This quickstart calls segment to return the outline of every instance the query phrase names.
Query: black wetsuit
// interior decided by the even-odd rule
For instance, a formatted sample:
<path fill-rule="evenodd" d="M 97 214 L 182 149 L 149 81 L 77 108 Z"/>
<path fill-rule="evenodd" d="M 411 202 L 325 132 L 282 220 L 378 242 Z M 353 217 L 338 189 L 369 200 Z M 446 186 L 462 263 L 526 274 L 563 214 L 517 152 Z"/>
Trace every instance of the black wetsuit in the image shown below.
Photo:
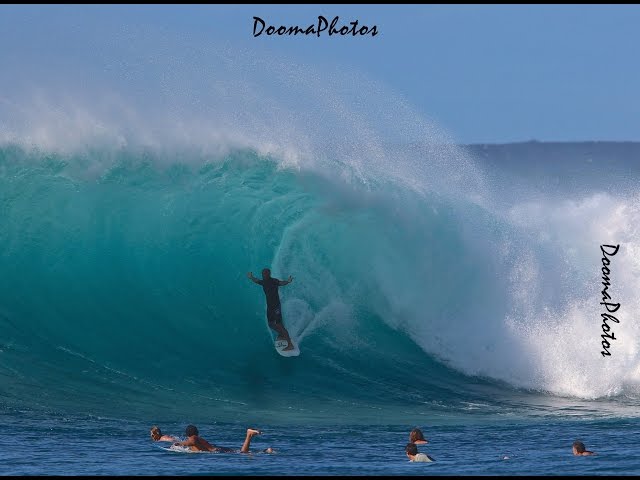
<path fill-rule="evenodd" d="M 269 323 L 280 324 L 282 323 L 281 307 L 278 290 L 281 280 L 271 277 L 264 280 L 259 280 L 256 282 L 262 286 L 266 297 L 267 307 L 267 318 Z"/>
<path fill-rule="evenodd" d="M 213 452 L 218 453 L 240 453 L 240 450 L 227 447 L 221 447 L 213 445 L 212 445 L 214 449 Z"/>

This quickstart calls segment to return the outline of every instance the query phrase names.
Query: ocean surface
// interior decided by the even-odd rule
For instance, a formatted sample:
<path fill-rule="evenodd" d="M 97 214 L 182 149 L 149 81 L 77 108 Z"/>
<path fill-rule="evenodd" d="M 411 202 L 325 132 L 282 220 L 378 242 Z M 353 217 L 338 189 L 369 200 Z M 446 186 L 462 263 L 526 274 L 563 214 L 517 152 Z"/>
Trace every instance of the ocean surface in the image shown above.
<path fill-rule="evenodd" d="M 363 76 L 172 38 L 122 30 L 118 38 L 87 41 L 85 55 L 67 59 L 64 68 L 52 68 L 45 54 L 68 50 L 44 44 L 31 70 L 0 78 L 0 434 L 0 475 L 169 475 L 198 474 L 279 475 L 640 474 L 640 324 L 639 143 L 549 143 L 533 141 L 506 145 L 461 145 L 397 94 Z M 277 355 L 266 323 L 264 293 L 246 277 L 269 266 L 275 278 L 295 280 L 280 289 L 284 323 L 302 353 L 296 358 Z M 177 437 L 191 423 L 213 444 L 241 447 L 247 427 L 265 431 L 253 440 L 254 454 L 189 454 L 164 451 L 148 437 L 152 424 Z M 614 337 L 603 357 L 603 245 L 621 245 L 606 261 L 610 302 L 620 305 L 607 325 Z M 411 464 L 403 452 L 411 429 L 421 427 L 430 443 L 419 448 L 437 460 L 430 464 Z M 570 446 L 580 438 L 597 456 L 573 457 Z M 270 445 L 276 454 L 259 453 Z"/>
<path fill-rule="evenodd" d="M 31 411 L 4 411 L 0 417 L 5 432 L 1 438 L 3 475 L 174 475 L 303 476 L 326 475 L 356 476 L 523 475 L 636 475 L 640 464 L 634 444 L 638 437 L 638 420 L 571 421 L 490 423 L 486 422 L 429 425 L 423 430 L 430 443 L 420 448 L 436 460 L 430 463 L 410 463 L 403 452 L 409 434 L 401 425 L 352 426 L 340 424 L 281 426 L 262 424 L 263 434 L 254 438 L 250 454 L 184 453 L 163 451 L 160 445 L 146 438 L 149 425 L 137 420 L 129 421 L 120 418 L 76 417 L 48 413 L 39 415 Z M 198 425 L 201 436 L 219 445 L 239 448 L 244 438 L 245 425 L 205 422 Z M 571 445 L 576 436 L 591 440 L 585 445 L 599 455 L 578 457 L 571 455 Z M 162 433 L 183 434 L 184 423 L 166 422 Z M 275 453 L 267 454 L 261 451 L 270 445 Z"/>

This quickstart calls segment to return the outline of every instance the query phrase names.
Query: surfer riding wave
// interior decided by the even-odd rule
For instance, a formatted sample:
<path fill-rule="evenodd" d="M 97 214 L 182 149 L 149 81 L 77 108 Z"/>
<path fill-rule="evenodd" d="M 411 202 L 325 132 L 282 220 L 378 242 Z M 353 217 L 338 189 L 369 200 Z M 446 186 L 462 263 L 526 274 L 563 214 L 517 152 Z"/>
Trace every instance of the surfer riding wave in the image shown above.
<path fill-rule="evenodd" d="M 262 271 L 262 281 L 253 276 L 252 272 L 248 272 L 247 277 L 255 283 L 262 286 L 266 297 L 267 307 L 267 318 L 269 327 L 278 333 L 276 340 L 286 340 L 288 344 L 282 351 L 289 351 L 295 349 L 287 330 L 282 323 L 282 316 L 280 300 L 278 291 L 279 287 L 289 284 L 293 281 L 292 275 L 286 280 L 280 280 L 271 276 L 271 270 L 265 267 Z"/>

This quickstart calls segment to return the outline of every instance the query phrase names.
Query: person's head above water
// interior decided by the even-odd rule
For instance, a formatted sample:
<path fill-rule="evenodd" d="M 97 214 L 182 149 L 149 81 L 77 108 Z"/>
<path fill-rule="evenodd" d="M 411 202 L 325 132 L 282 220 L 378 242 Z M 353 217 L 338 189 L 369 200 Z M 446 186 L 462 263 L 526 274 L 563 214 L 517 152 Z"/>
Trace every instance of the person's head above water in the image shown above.
<path fill-rule="evenodd" d="M 269 268 L 264 268 L 262 271 L 262 275 L 263 279 L 267 279 L 270 278 L 271 274 L 271 272 Z"/>
<path fill-rule="evenodd" d="M 418 454 L 417 444 L 411 442 L 407 444 L 405 450 L 407 455 L 414 456 Z"/>
<path fill-rule="evenodd" d="M 591 451 L 587 450 L 583 442 L 576 440 L 575 442 L 574 440 L 572 447 L 573 453 L 574 455 L 581 456 L 596 455 L 596 453 Z"/>
<path fill-rule="evenodd" d="M 420 429 L 416 428 L 410 432 L 410 441 L 411 443 L 422 442 L 426 442 L 428 441 L 424 438 L 423 433 Z"/>
<path fill-rule="evenodd" d="M 193 425 L 189 425 L 186 427 L 185 434 L 188 437 L 200 435 L 199 434 L 197 427 Z"/>
<path fill-rule="evenodd" d="M 157 426 L 152 426 L 151 430 L 150 431 L 151 437 L 156 440 L 162 437 L 162 433 L 159 427 Z"/>

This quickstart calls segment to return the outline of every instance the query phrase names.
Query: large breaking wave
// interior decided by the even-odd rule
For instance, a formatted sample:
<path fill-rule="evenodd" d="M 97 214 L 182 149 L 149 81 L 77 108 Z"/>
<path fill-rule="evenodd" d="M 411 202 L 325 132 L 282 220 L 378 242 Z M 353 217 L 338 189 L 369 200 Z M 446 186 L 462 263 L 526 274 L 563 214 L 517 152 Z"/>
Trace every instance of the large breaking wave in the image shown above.
<path fill-rule="evenodd" d="M 415 414 L 437 417 L 477 414 L 514 415 L 583 409 L 632 412 L 636 400 L 639 368 L 637 313 L 638 269 L 638 198 L 608 194 L 504 197 L 502 186 L 432 122 L 424 119 L 394 93 L 360 75 L 327 73 L 306 66 L 200 49 L 195 62 L 164 54 L 165 66 L 152 53 L 169 45 L 153 46 L 144 64 L 126 72 L 136 92 L 137 72 L 159 73 L 139 97 L 122 93 L 118 71 L 108 84 L 80 90 L 61 85 L 18 90 L 0 103 L 0 369 L 4 403 L 100 414 L 244 418 L 250 415 L 325 421 L 387 421 Z M 301 357 L 284 359 L 274 353 L 265 323 L 263 292 L 245 278 L 266 265 L 279 277 L 295 276 L 295 282 L 281 290 L 285 322 L 301 346 Z M 610 359 L 600 356 L 601 243 L 622 244 L 612 266 L 612 294 L 623 304 Z"/>

